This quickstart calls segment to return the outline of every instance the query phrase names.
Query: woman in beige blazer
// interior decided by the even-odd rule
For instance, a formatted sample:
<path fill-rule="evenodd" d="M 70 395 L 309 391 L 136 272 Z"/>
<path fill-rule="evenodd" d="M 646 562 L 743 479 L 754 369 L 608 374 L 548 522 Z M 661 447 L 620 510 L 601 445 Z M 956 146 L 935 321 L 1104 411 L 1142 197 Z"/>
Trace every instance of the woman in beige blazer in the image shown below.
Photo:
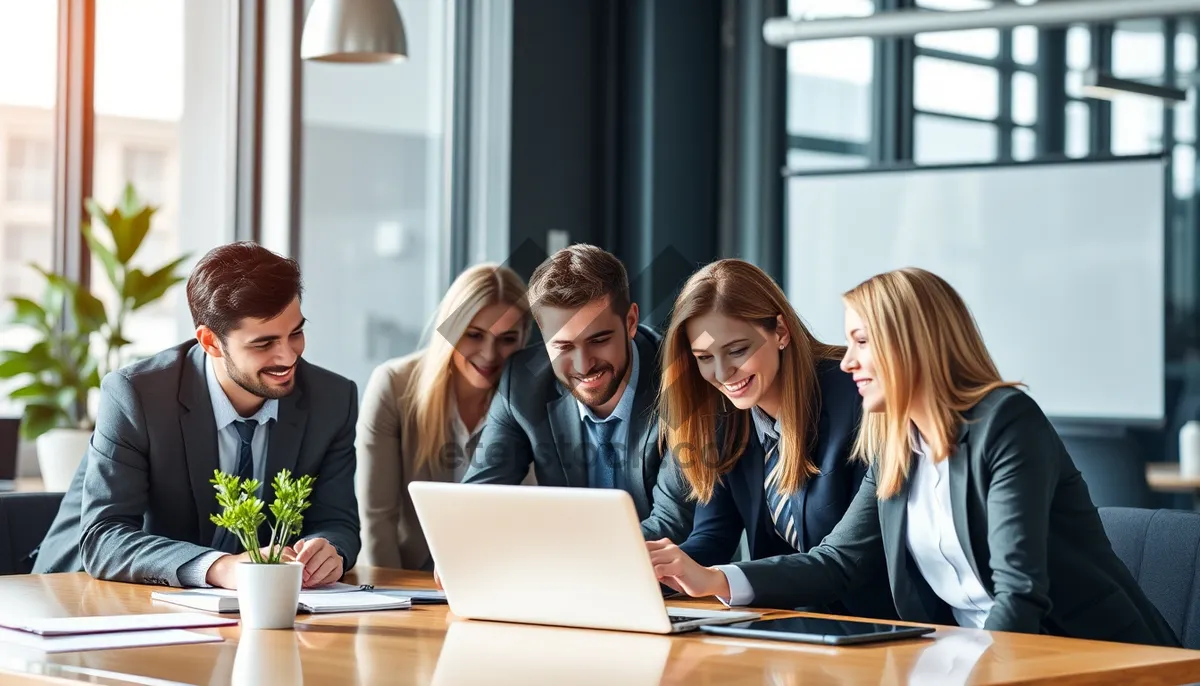
<path fill-rule="evenodd" d="M 460 482 L 470 462 L 484 424 L 491 398 L 507 358 L 526 344 L 531 322 L 524 299 L 526 286 L 513 270 L 494 264 L 481 264 L 465 270 L 453 283 L 439 305 L 427 346 L 411 354 L 382 363 L 373 373 L 365 389 L 356 434 L 357 467 L 356 478 L 363 542 L 360 564 L 403 569 L 433 569 L 430 554 L 406 487 L 413 481 Z"/>

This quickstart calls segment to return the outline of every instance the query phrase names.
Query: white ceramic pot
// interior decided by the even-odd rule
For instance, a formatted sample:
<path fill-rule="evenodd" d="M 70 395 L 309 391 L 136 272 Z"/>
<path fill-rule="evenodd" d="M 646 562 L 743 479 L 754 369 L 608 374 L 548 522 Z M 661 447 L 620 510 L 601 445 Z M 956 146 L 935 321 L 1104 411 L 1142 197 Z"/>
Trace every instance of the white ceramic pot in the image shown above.
<path fill-rule="evenodd" d="M 86 455 L 91 435 L 91 431 L 69 428 L 56 428 L 46 432 L 36 439 L 37 457 L 45 491 L 58 492 L 66 492 L 76 471 Z"/>
<path fill-rule="evenodd" d="M 302 583 L 303 563 L 291 562 L 276 564 L 257 564 L 243 561 L 238 566 L 236 573 L 237 591 L 241 625 L 243 629 L 292 629 L 298 606 L 298 597 Z"/>

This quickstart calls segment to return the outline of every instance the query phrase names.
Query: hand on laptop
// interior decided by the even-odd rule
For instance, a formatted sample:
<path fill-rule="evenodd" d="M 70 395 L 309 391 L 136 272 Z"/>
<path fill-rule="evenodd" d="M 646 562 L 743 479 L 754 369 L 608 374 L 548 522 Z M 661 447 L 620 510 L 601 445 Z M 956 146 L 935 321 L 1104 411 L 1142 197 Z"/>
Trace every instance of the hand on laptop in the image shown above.
<path fill-rule="evenodd" d="M 727 579 L 720 570 L 701 566 L 669 540 L 664 538 L 656 541 L 647 541 L 647 546 L 655 573 L 660 582 L 692 597 L 703 597 L 714 596 L 728 598 L 730 591 Z"/>

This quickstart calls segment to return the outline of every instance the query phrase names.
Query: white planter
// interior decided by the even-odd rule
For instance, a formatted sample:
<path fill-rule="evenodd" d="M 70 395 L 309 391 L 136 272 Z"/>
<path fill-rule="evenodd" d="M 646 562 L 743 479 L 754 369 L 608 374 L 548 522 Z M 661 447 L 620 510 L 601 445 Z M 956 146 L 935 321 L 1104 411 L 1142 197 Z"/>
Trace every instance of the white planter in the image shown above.
<path fill-rule="evenodd" d="M 303 563 L 291 562 L 276 564 L 260 564 L 240 562 L 236 572 L 237 591 L 241 625 L 243 629 L 292 629 L 298 605 L 298 597 L 302 583 Z"/>
<path fill-rule="evenodd" d="M 55 428 L 36 438 L 36 447 L 39 466 L 45 491 L 64 492 L 68 489 L 76 471 L 83 460 L 87 451 L 91 435 L 90 431 L 66 428 Z"/>

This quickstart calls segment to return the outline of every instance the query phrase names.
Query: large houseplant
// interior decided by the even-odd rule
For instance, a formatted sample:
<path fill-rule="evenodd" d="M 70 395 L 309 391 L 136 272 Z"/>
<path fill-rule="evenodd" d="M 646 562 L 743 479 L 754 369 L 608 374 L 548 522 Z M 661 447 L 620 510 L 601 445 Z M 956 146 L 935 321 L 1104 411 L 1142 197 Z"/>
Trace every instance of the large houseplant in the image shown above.
<path fill-rule="evenodd" d="M 37 338 L 27 349 L 0 352 L 0 379 L 20 378 L 25 383 L 9 393 L 10 397 L 25 404 L 20 433 L 25 440 L 37 440 L 39 461 L 46 490 L 65 490 L 84 455 L 95 420 L 88 400 L 106 373 L 122 366 L 124 350 L 130 343 L 124 332 L 128 316 L 163 297 L 171 287 L 187 278 L 176 271 L 187 258 L 186 254 L 149 271 L 132 264 L 149 231 L 156 208 L 143 202 L 132 185 L 127 185 L 117 205 L 108 210 L 89 198 L 86 205 L 93 222 L 82 227 L 83 236 L 116 297 L 111 310 L 83 284 L 32 265 L 45 278 L 45 290 L 40 302 L 24 297 L 10 297 L 13 323 L 31 327 Z"/>
<path fill-rule="evenodd" d="M 275 497 L 268 509 L 274 517 L 268 545 L 261 549 L 258 533 L 267 518 L 263 512 L 264 502 L 257 495 L 260 483 L 255 479 L 242 480 L 236 476 L 216 471 L 212 480 L 221 512 L 211 515 L 211 522 L 235 535 L 251 560 L 239 564 L 236 575 L 241 627 L 249 629 L 268 629 L 289 628 L 293 627 L 302 581 L 303 563 L 283 560 L 284 551 L 301 530 L 304 512 L 308 507 L 315 477 L 308 475 L 293 478 L 289 470 L 283 469 L 275 476 L 272 485 Z"/>

